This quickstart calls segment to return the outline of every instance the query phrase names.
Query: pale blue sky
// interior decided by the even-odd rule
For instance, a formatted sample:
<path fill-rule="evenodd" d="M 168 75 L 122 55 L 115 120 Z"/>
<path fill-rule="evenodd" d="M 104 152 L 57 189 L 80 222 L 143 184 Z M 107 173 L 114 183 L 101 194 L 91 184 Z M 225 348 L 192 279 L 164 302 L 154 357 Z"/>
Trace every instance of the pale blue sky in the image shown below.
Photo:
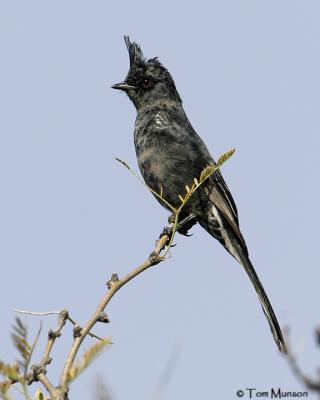
<path fill-rule="evenodd" d="M 125 96 L 110 89 L 111 85 L 122 80 L 127 72 L 129 62 L 122 35 L 127 34 L 140 44 L 147 58 L 158 56 L 174 77 L 190 120 L 215 157 L 234 146 L 237 154 L 222 168 L 238 206 L 241 225 L 254 263 L 282 325 L 291 327 L 293 346 L 304 369 L 311 374 L 320 363 L 312 332 L 320 322 L 319 309 L 319 189 L 320 5 L 319 1 L 271 0 L 267 2 L 242 0 L 182 2 L 158 1 L 25 1 L 0 2 L 0 110 L 0 244 L 1 285 L 0 300 L 0 358 L 8 360 L 15 356 L 8 333 L 15 316 L 11 308 L 43 311 L 67 308 L 79 324 L 83 324 L 93 311 L 105 289 L 105 282 L 115 270 L 121 276 L 146 258 L 168 215 L 146 191 L 114 158 L 119 156 L 137 169 L 133 144 L 134 108 Z M 103 336 L 111 335 L 115 344 L 79 378 L 71 388 L 70 399 L 92 398 L 94 378 L 98 371 L 106 380 L 115 398 L 153 399 L 155 388 L 173 348 L 178 344 L 180 351 L 176 367 L 162 399 L 236 399 L 236 390 L 251 387 L 264 391 L 280 386 L 284 391 L 303 390 L 277 350 L 253 289 L 240 266 L 203 229 L 195 228 L 191 238 L 177 237 L 171 260 L 145 273 L 120 291 L 107 308 L 112 324 L 96 328 L 96 332 Z M 54 380 L 71 340 L 70 326 L 53 349 L 54 365 L 47 369 Z M 55 327 L 55 317 L 43 318 L 44 330 L 38 349 L 43 349 L 47 329 Z M 26 318 L 33 334 L 38 328 L 39 318 Z"/>

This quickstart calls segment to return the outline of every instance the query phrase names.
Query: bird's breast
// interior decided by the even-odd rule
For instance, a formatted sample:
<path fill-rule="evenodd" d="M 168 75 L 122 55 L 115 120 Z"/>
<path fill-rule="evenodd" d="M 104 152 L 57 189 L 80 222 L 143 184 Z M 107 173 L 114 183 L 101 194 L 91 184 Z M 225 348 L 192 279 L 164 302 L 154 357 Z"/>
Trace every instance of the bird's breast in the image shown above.
<path fill-rule="evenodd" d="M 192 184 L 195 177 L 199 178 L 200 174 L 204 167 L 208 165 L 208 157 L 204 156 L 192 130 L 187 124 L 183 125 L 177 118 L 173 118 L 169 112 L 162 109 L 158 109 L 151 112 L 140 113 L 137 117 L 135 127 L 134 137 L 136 153 L 140 170 L 143 177 L 147 185 L 158 193 L 163 193 L 165 198 L 171 204 L 175 206 L 179 205 L 179 195 L 185 195 L 186 190 L 185 187 Z"/>

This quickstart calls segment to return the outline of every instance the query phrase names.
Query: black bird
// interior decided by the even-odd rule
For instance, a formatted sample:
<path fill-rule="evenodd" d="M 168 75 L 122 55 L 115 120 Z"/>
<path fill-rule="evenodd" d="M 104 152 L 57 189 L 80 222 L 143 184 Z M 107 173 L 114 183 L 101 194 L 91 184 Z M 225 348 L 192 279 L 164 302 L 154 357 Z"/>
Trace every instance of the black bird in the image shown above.
<path fill-rule="evenodd" d="M 158 193 L 162 192 L 164 198 L 172 205 L 176 207 L 180 206 L 179 194 L 184 194 L 186 185 L 192 185 L 194 178 L 198 178 L 202 170 L 207 166 L 215 163 L 206 146 L 193 128 L 186 115 L 172 76 L 157 58 L 146 60 L 138 44 L 130 41 L 129 36 L 124 36 L 125 43 L 129 53 L 130 69 L 124 81 L 111 87 L 127 93 L 137 110 L 134 133 L 134 142 L 140 171 L 147 185 Z M 237 208 L 229 189 L 220 172 L 216 171 L 194 194 L 186 205 L 183 214 L 180 218 L 187 221 L 178 232 L 185 234 L 197 222 L 212 236 L 217 239 L 234 258 L 243 266 L 257 293 L 263 310 L 269 323 L 274 339 L 280 351 L 286 353 L 286 345 L 278 322 L 270 302 L 249 258 L 248 250 L 240 229 Z"/>

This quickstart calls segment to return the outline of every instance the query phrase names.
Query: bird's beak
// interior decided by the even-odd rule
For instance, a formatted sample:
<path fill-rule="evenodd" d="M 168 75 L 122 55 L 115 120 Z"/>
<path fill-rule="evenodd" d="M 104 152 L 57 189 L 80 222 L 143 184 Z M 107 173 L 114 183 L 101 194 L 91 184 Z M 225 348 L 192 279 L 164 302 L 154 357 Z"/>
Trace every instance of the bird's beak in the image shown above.
<path fill-rule="evenodd" d="M 137 88 L 134 86 L 130 85 L 125 82 L 120 82 L 122 83 L 115 84 L 112 86 L 111 87 L 111 88 L 124 91 L 134 90 Z"/>

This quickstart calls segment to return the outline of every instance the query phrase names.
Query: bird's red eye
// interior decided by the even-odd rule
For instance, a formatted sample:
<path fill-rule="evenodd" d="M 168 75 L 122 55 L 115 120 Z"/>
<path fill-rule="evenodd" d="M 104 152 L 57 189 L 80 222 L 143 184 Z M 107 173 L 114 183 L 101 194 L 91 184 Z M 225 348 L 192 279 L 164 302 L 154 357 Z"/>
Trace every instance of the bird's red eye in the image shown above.
<path fill-rule="evenodd" d="M 142 85 L 143 83 L 143 87 L 146 89 L 148 89 L 152 87 L 153 85 L 153 81 L 149 79 L 144 79 Z"/>

